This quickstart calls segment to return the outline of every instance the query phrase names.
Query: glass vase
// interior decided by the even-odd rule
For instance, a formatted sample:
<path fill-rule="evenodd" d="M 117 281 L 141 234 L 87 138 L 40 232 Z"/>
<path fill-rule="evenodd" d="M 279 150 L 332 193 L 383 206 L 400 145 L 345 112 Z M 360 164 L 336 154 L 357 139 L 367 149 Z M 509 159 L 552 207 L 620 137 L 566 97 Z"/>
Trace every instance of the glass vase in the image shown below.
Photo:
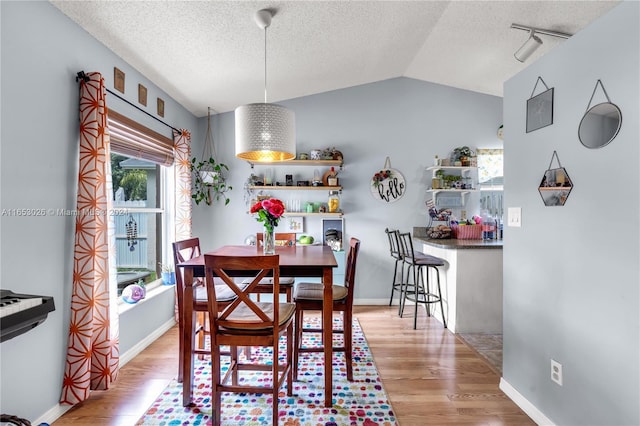
<path fill-rule="evenodd" d="M 275 235 L 273 229 L 269 229 L 265 227 L 264 231 L 263 242 L 263 253 L 266 255 L 271 255 L 275 254 Z"/>

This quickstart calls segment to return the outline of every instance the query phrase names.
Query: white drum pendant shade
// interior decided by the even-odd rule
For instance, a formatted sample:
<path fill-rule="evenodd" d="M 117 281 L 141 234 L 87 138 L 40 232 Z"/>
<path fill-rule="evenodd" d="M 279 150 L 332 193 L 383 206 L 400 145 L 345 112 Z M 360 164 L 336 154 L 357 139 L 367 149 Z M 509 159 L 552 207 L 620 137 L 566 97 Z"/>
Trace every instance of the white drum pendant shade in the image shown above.
<path fill-rule="evenodd" d="M 256 162 L 283 161 L 294 159 L 296 155 L 295 126 L 295 117 L 294 112 L 280 105 L 265 103 L 255 103 L 241 106 L 235 109 L 235 123 L 236 157 L 244 160 Z"/>

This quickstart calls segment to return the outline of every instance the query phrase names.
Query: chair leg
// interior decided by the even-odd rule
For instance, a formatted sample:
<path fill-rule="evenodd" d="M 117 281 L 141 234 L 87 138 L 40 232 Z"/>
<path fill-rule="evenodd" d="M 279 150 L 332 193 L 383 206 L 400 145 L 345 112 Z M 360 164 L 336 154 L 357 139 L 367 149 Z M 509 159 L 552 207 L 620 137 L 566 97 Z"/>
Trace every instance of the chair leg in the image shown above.
<path fill-rule="evenodd" d="M 287 330 L 287 352 L 286 357 L 287 379 L 287 395 L 292 397 L 293 393 L 293 378 L 292 359 L 293 355 L 294 335 L 293 337 L 294 331 L 293 326 L 289 326 Z"/>
<path fill-rule="evenodd" d="M 293 354 L 293 375 L 296 381 L 298 380 L 299 349 L 302 343 L 302 326 L 303 310 L 296 308 L 295 315 L 295 344 Z"/>
<path fill-rule="evenodd" d="M 220 366 L 221 360 L 220 347 L 212 341 L 212 358 L 211 362 L 212 374 L 212 394 L 211 396 L 214 402 L 214 416 L 213 423 L 217 425 L 221 425 L 221 397 L 222 393 L 220 389 L 220 383 L 221 377 Z M 232 347 L 230 352 L 233 352 Z"/>
<path fill-rule="evenodd" d="M 343 335 L 345 350 L 345 357 L 347 373 L 347 377 L 348 381 L 353 381 L 353 372 L 352 331 L 352 313 L 348 310 L 343 313 Z"/>
<path fill-rule="evenodd" d="M 442 295 L 441 290 L 440 279 L 439 270 L 436 266 L 437 288 L 438 293 L 440 308 L 441 306 L 441 311 L 443 322 L 444 328 L 447 328 L 447 324 L 445 315 L 443 307 Z"/>
<path fill-rule="evenodd" d="M 415 297 L 414 306 L 414 327 L 413 325 L 414 330 L 417 329 L 417 313 L 420 297 L 420 291 L 424 291 L 424 278 L 422 272 L 422 268 L 417 266 L 413 266 L 414 270 L 414 293 Z M 422 285 L 420 284 L 422 281 Z"/>
<path fill-rule="evenodd" d="M 272 368 L 272 387 L 271 391 L 272 395 L 272 426 L 278 426 L 278 408 L 279 396 L 278 398 L 279 390 L 278 384 L 279 382 L 279 341 L 275 337 L 272 348 L 273 353 Z"/>
<path fill-rule="evenodd" d="M 389 303 L 389 307 L 390 306 L 392 305 L 393 297 L 396 291 L 396 283 L 398 264 L 399 260 L 397 259 L 396 259 L 394 268 L 394 272 L 392 281 L 391 292 Z"/>
<path fill-rule="evenodd" d="M 407 264 L 406 282 L 405 279 L 404 269 L 405 267 L 405 262 L 401 263 L 402 271 L 402 275 L 401 273 L 402 278 L 400 290 L 400 304 L 398 313 L 401 318 L 403 315 L 406 298 L 407 293 L 409 284 L 409 278 L 411 275 L 411 270 L 412 266 Z"/>

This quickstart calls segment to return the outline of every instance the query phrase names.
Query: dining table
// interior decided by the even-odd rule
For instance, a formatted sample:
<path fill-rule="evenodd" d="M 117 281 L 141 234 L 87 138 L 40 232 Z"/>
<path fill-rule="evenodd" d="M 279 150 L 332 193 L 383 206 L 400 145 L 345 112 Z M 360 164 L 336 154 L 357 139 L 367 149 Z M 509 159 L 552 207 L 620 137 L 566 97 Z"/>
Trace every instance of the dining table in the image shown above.
<path fill-rule="evenodd" d="M 290 276 L 298 278 L 313 277 L 320 278 L 323 284 L 323 312 L 322 316 L 324 368 L 325 407 L 331 407 L 333 390 L 332 363 L 332 333 L 333 297 L 332 293 L 333 277 L 333 270 L 338 264 L 331 247 L 324 245 L 296 245 L 292 246 L 277 246 L 274 253 L 279 256 L 280 276 Z M 184 318 L 179 319 L 184 322 L 182 337 L 186 355 L 193 352 L 195 335 L 191 332 L 195 320 L 196 313 L 193 309 L 194 289 L 193 285 L 195 277 L 204 277 L 204 255 L 240 256 L 253 256 L 263 254 L 263 248 L 252 245 L 225 245 L 179 264 L 175 267 L 182 269 L 184 286 L 183 303 Z M 184 356 L 183 361 L 183 407 L 191 404 L 194 373 L 193 356 Z M 227 271 L 230 276 L 247 276 L 246 271 Z"/>

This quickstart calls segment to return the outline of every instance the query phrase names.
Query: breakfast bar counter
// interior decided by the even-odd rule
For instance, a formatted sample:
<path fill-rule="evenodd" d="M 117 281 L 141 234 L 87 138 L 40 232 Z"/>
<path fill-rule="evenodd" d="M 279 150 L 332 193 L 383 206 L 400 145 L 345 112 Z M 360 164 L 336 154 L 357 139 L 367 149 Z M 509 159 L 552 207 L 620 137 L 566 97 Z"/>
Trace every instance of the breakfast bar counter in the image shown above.
<path fill-rule="evenodd" d="M 441 288 L 448 328 L 455 333 L 479 333 L 502 334 L 502 299 L 503 273 L 502 240 L 485 241 L 481 240 L 428 239 L 425 227 L 413 227 L 413 237 L 416 245 L 422 243 L 422 252 L 444 259 L 446 264 L 441 269 Z M 437 319 L 442 321 L 439 309 L 434 312 Z"/>

